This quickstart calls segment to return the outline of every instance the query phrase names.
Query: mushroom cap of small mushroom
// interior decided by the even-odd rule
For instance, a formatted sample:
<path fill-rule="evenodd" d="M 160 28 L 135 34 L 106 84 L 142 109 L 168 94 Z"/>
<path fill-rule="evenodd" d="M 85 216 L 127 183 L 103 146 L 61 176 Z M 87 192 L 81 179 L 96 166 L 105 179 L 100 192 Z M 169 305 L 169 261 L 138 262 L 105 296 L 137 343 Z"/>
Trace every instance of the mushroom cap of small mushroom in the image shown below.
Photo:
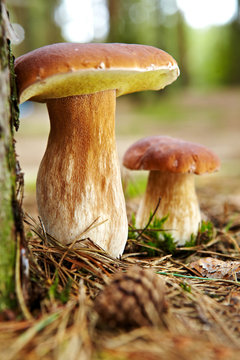
<path fill-rule="evenodd" d="M 134 143 L 126 152 L 123 159 L 123 165 L 132 170 L 156 170 L 164 172 L 179 173 L 190 173 L 199 174 L 210 173 L 218 170 L 220 166 L 220 161 L 217 155 L 206 147 L 202 145 L 166 136 L 149 136 Z"/>

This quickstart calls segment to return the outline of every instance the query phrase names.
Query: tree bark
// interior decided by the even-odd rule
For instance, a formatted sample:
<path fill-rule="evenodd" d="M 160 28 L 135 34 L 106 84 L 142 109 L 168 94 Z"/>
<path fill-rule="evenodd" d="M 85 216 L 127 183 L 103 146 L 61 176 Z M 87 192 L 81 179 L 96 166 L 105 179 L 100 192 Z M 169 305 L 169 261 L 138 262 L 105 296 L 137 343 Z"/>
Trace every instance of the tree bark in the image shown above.
<path fill-rule="evenodd" d="M 0 92 L 0 312 L 16 306 L 15 285 L 15 267 L 16 245 L 17 236 L 19 236 L 19 228 L 22 232 L 21 218 L 19 207 L 16 197 L 16 186 L 17 182 L 16 163 L 17 165 L 14 146 L 13 129 L 18 120 L 17 101 L 16 91 L 14 86 L 13 63 L 10 50 L 10 43 L 8 39 L 8 23 L 3 1 L 0 0 Z"/>

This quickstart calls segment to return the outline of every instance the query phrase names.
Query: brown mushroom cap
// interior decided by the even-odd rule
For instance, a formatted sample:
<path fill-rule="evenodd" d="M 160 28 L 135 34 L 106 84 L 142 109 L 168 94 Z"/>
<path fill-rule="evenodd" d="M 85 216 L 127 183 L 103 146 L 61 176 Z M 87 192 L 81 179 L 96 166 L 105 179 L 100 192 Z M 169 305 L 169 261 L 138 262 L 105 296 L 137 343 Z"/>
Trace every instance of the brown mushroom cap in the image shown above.
<path fill-rule="evenodd" d="M 158 90 L 175 81 L 179 74 L 179 69 L 175 60 L 167 53 L 159 49 L 150 46 L 129 44 L 99 44 L 57 43 L 59 44 L 48 45 L 23 55 L 16 59 L 15 64 L 15 70 L 17 77 L 17 83 L 21 103 L 30 99 L 41 102 L 51 98 L 56 98 L 94 93 L 100 91 L 115 89 L 117 96 L 137 91 L 148 90 Z"/>
<path fill-rule="evenodd" d="M 147 137 L 138 141 L 129 148 L 126 152 L 123 159 L 123 165 L 128 168 L 134 170 L 157 170 L 165 172 L 180 173 L 189 173 L 200 174 L 213 172 L 219 169 L 220 165 L 220 160 L 212 151 L 201 145 L 165 136 L 150 136 L 152 137 Z"/>

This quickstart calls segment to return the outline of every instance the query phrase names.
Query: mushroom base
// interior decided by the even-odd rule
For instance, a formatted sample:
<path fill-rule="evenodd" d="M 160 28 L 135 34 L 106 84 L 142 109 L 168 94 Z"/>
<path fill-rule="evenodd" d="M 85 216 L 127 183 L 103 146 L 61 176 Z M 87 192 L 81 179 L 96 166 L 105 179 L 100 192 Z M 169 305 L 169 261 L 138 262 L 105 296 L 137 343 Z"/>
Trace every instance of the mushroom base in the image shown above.
<path fill-rule="evenodd" d="M 115 140 L 115 91 L 107 91 L 94 94 L 69 97 L 49 100 L 47 104 L 50 118 L 51 126 L 47 148 L 39 169 L 37 181 L 37 201 L 40 214 L 47 232 L 63 244 L 69 244 L 78 239 L 89 238 L 114 257 L 121 255 L 127 242 L 128 227 L 125 204 L 121 182 L 120 170 Z"/>
<path fill-rule="evenodd" d="M 201 219 L 200 211 L 197 196 L 195 191 L 194 176 L 193 174 L 178 174 L 155 171 L 150 171 L 146 192 L 138 210 L 136 218 L 136 226 L 142 228 L 146 225 L 149 219 L 150 213 L 153 213 L 160 197 L 160 204 L 156 213 L 156 217 L 161 218 L 168 215 L 168 218 L 164 225 L 164 229 L 171 234 L 178 245 L 184 245 L 186 241 L 190 240 L 192 234 L 197 235 L 198 230 Z"/>

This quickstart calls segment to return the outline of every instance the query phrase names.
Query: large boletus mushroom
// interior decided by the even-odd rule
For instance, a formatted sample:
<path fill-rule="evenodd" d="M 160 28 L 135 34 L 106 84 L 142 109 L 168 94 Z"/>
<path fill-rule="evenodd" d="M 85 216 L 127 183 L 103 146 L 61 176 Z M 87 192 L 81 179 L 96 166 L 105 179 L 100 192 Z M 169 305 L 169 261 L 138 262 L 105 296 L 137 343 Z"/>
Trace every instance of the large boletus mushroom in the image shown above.
<path fill-rule="evenodd" d="M 124 198 L 121 184 L 120 171 L 115 139 L 115 107 L 116 97 L 128 93 L 150 89 L 159 90 L 174 81 L 179 76 L 179 69 L 174 59 L 163 51 L 151 46 L 119 44 L 90 44 L 60 43 L 39 48 L 16 59 L 15 66 L 20 103 L 30 100 L 47 103 L 51 127 L 47 148 L 39 169 L 37 180 L 37 200 L 39 212 L 48 233 L 63 243 L 69 243 L 81 237 L 82 232 L 98 218 L 102 223 L 84 235 L 90 238 L 113 256 L 119 256 L 123 252 L 127 237 L 128 228 Z"/>
<path fill-rule="evenodd" d="M 146 192 L 139 207 L 136 217 L 136 225 L 143 228 L 147 223 L 149 219 L 150 213 L 153 213 L 160 198 L 160 203 L 156 213 L 158 218 L 168 215 L 168 219 L 164 225 L 169 231 L 178 245 L 182 245 L 193 236 L 197 234 L 201 219 L 199 205 L 195 189 L 194 174 L 202 174 L 214 172 L 220 168 L 220 162 L 218 156 L 210 150 L 201 145 L 165 136 L 151 136 L 139 140 L 131 146 L 126 152 L 123 159 L 123 165 L 128 168 L 134 170 L 150 170 L 149 174 Z"/>

